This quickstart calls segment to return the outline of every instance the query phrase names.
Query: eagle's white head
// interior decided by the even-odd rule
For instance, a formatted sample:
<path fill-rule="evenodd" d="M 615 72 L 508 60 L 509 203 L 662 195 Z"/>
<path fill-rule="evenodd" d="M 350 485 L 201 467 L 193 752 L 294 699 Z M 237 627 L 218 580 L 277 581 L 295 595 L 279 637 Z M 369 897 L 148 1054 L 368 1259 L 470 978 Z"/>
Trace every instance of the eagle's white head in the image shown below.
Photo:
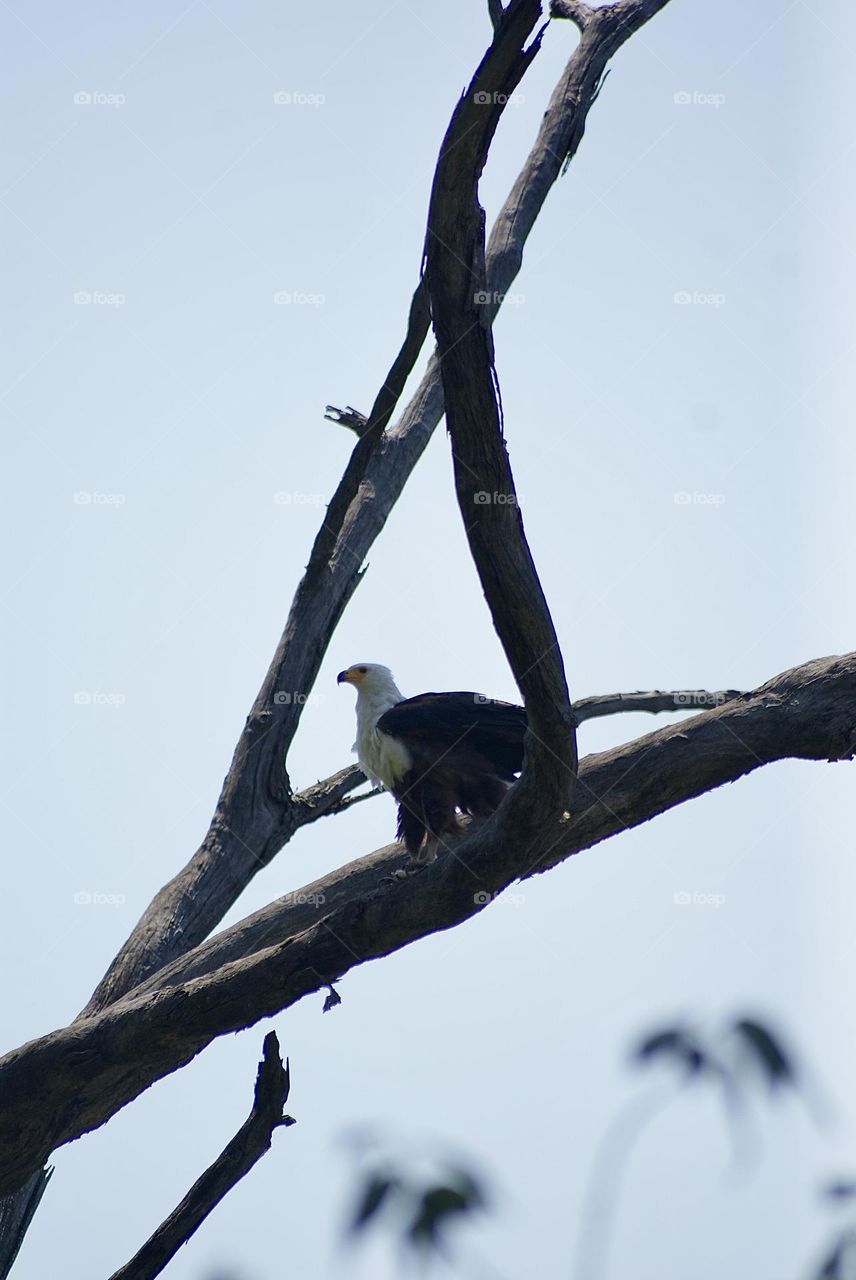
<path fill-rule="evenodd" d="M 398 695 L 398 701 L 402 698 L 396 687 L 391 670 L 386 666 L 375 663 L 357 663 L 338 673 L 337 683 L 348 683 L 354 686 L 360 694 L 370 694 L 384 690 L 394 690 Z"/>

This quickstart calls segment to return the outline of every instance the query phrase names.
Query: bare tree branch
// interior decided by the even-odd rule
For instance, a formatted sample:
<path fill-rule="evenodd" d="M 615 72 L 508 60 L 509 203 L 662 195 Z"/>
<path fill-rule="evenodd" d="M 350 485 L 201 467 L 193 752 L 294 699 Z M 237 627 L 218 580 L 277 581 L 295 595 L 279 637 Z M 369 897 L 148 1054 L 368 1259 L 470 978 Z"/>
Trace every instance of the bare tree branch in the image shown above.
<path fill-rule="evenodd" d="M 128 1263 L 112 1274 L 110 1280 L 151 1280 L 161 1273 L 182 1246 L 186 1243 L 216 1206 L 270 1148 L 274 1130 L 278 1127 L 288 1127 L 296 1122 L 282 1113 L 290 1088 L 288 1065 L 282 1066 L 277 1035 L 272 1030 L 265 1038 L 255 1086 L 253 1106 L 247 1120 L 223 1151 L 196 1182 L 176 1208 Z"/>
<path fill-rule="evenodd" d="M 0 1200 L 0 1239 L 2 1239 L 2 1253 L 0 1257 L 1 1275 L 6 1276 L 15 1262 L 26 1233 L 54 1171 L 51 1166 L 44 1169 L 40 1168 L 28 1178 L 16 1195 Z"/>
<path fill-rule="evenodd" d="M 551 18 L 564 18 L 573 21 L 582 32 L 591 21 L 594 11 L 592 7 L 581 0 L 551 0 L 550 8 Z"/>
<path fill-rule="evenodd" d="M 786 672 L 749 694 L 581 762 L 574 816 L 554 823 L 552 846 L 546 850 L 520 840 L 490 847 L 489 858 L 442 857 L 408 880 L 377 883 L 400 861 L 400 847 L 391 846 L 322 880 L 324 911 L 307 927 L 305 913 L 295 934 L 289 931 L 291 905 L 280 911 L 260 949 L 195 978 L 155 992 L 134 992 L 103 1012 L 24 1045 L 0 1061 L 0 1194 L 9 1195 L 39 1167 L 51 1150 L 96 1127 L 158 1079 L 184 1065 L 217 1036 L 244 1028 L 330 985 L 351 969 L 473 916 L 513 881 L 548 869 L 577 852 L 770 762 L 788 758 L 829 761 L 851 759 L 856 747 L 856 652 L 842 657 L 819 659 Z M 350 891 L 338 899 L 336 885 L 350 879 Z M 477 837 L 466 837 L 457 849 L 476 844 Z"/>
<path fill-rule="evenodd" d="M 504 10 L 502 0 L 488 0 L 488 10 L 493 29 L 496 31 L 501 23 L 504 15 Z"/>
<path fill-rule="evenodd" d="M 448 430 L 451 438 L 456 492 L 470 549 L 496 629 L 526 706 L 528 725 L 523 775 L 506 804 L 527 812 L 529 827 L 567 809 L 577 762 L 575 728 L 558 639 L 525 534 L 500 420 L 491 321 L 482 311 L 487 301 L 483 212 L 478 199 L 478 184 L 502 110 L 540 47 L 541 32 L 524 47 L 541 15 L 540 0 L 510 0 L 492 45 L 455 110 L 437 161 L 429 211 L 425 268 L 441 365 Z"/>
<path fill-rule="evenodd" d="M 633 712 L 657 713 L 673 711 L 686 711 L 718 706 L 727 701 L 744 696 L 741 690 L 726 690 L 711 692 L 704 690 L 683 691 L 654 691 L 591 696 L 574 702 L 572 706 L 575 720 L 579 724 L 586 720 Z"/>
<path fill-rule="evenodd" d="M 348 406 L 343 410 L 327 404 L 324 415 L 325 419 L 350 428 L 359 436 L 364 434 L 368 421 L 365 415 L 351 406 Z"/>

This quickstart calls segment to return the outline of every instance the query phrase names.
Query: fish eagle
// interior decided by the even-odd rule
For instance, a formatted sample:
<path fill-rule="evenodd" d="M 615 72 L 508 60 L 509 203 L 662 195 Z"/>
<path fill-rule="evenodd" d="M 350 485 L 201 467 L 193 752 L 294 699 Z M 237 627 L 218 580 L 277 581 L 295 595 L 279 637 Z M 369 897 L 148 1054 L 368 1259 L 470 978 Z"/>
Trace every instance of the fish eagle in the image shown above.
<path fill-rule="evenodd" d="M 357 737 L 353 747 L 365 776 L 392 793 L 399 804 L 397 834 L 415 861 L 432 861 L 443 837 L 460 832 L 456 812 L 482 818 L 495 810 L 522 767 L 527 720 L 524 708 L 469 692 L 431 692 L 404 699 L 388 667 L 373 663 L 358 663 L 337 674 L 337 682 L 351 684 L 356 690 Z"/>

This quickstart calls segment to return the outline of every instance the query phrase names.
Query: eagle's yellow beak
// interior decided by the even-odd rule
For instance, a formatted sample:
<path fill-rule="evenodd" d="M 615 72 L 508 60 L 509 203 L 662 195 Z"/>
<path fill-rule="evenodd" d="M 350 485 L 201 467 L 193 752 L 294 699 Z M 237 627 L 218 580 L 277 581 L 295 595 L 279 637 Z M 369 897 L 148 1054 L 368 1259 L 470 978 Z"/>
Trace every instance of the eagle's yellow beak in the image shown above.
<path fill-rule="evenodd" d="M 337 676 L 337 683 L 350 683 L 356 687 L 365 676 L 365 670 L 357 666 L 353 666 L 340 672 Z"/>

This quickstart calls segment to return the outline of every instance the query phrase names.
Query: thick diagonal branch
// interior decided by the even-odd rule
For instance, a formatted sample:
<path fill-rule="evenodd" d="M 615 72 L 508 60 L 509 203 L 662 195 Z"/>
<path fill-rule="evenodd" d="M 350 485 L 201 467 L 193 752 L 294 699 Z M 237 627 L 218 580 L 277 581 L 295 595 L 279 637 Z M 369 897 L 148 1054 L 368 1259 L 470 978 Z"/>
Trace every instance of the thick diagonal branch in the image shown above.
<path fill-rule="evenodd" d="M 470 548 L 496 629 L 527 708 L 526 766 L 513 803 L 535 805 L 543 816 L 566 809 L 577 764 L 574 724 L 559 643 L 526 538 L 500 419 L 490 313 L 484 311 L 488 299 L 485 266 L 484 215 L 478 199 L 478 185 L 501 112 L 540 46 L 540 34 L 524 49 L 540 16 L 539 0 L 512 0 L 497 28 L 494 42 L 457 107 L 440 150 L 430 201 L 425 269 L 443 381 L 447 424 L 452 444 L 456 493 Z"/>
<path fill-rule="evenodd" d="M 398 845 L 353 863 L 305 890 L 302 897 L 315 896 L 315 919 L 309 923 L 303 902 L 292 916 L 291 895 L 258 950 L 163 990 L 134 992 L 102 1013 L 31 1042 L 0 1060 L 0 1194 L 8 1194 L 24 1183 L 51 1150 L 101 1124 L 158 1079 L 184 1065 L 217 1036 L 249 1026 L 324 988 L 355 966 L 390 953 L 430 933 L 456 925 L 481 910 L 513 880 L 541 872 L 576 853 L 705 792 L 779 759 L 840 760 L 851 758 L 856 746 L 856 655 L 821 659 L 781 674 L 756 691 L 582 762 L 573 818 L 553 822 L 548 847 L 517 841 L 498 846 L 478 876 L 455 857 L 445 857 L 405 881 L 382 880 L 401 860 Z"/>
<path fill-rule="evenodd" d="M 113 1274 L 109 1280 L 151 1280 L 161 1273 L 178 1251 L 191 1237 L 216 1206 L 270 1148 L 275 1128 L 291 1126 L 296 1121 L 282 1113 L 290 1088 L 288 1065 L 282 1064 L 276 1032 L 270 1031 L 263 1042 L 263 1056 L 258 1068 L 252 1109 L 245 1123 L 213 1163 L 201 1176 L 176 1208 L 128 1263 Z"/>

